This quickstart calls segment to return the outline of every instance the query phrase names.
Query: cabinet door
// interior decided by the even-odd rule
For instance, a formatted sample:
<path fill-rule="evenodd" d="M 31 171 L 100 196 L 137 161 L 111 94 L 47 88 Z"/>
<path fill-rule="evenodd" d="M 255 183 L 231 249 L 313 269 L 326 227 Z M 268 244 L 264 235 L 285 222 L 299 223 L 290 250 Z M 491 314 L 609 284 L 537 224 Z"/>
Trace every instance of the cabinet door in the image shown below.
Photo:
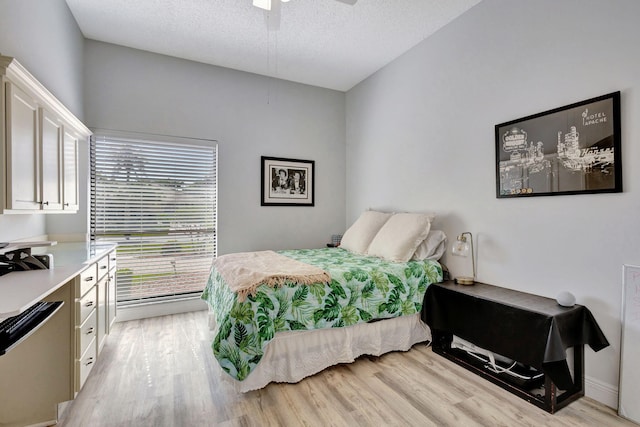
<path fill-rule="evenodd" d="M 7 193 L 6 208 L 13 210 L 40 210 L 40 205 L 38 131 L 38 108 L 35 100 L 13 84 L 6 82 L 6 115 L 7 119 L 6 134 Z"/>
<path fill-rule="evenodd" d="M 40 139 L 41 171 L 41 191 L 42 196 L 41 201 L 43 210 L 62 210 L 62 125 L 56 116 L 44 109 L 40 109 Z"/>
<path fill-rule="evenodd" d="M 105 342 L 106 334 L 107 336 L 108 320 L 107 307 L 108 279 L 106 275 L 98 284 L 98 310 L 97 308 L 98 318 L 97 324 L 98 330 L 97 336 L 98 354 L 100 353 Z"/>
<path fill-rule="evenodd" d="M 116 307 L 117 303 L 116 302 L 116 268 L 110 269 L 108 280 L 108 292 L 107 299 L 108 303 L 107 310 L 107 316 L 108 318 L 107 323 L 108 333 L 111 333 L 111 330 L 115 321 L 117 308 Z"/>
<path fill-rule="evenodd" d="M 116 250 L 112 250 L 108 255 L 109 264 L 108 283 L 108 293 L 107 298 L 108 304 L 107 308 L 108 316 L 107 328 L 108 328 L 107 332 L 110 333 L 116 318 L 116 304 L 117 306 L 116 297 L 117 299 L 116 290 L 117 286 L 116 281 L 117 261 Z"/>
<path fill-rule="evenodd" d="M 65 129 L 64 135 L 63 154 L 63 209 L 66 211 L 78 211 L 78 201 L 78 137 L 74 134 Z"/>

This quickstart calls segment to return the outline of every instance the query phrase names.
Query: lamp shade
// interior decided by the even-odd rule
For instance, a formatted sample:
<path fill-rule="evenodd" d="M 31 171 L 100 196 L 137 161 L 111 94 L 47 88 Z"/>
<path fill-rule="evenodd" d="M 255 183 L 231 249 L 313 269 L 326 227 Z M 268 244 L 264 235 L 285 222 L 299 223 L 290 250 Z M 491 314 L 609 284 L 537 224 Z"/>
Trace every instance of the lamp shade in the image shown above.
<path fill-rule="evenodd" d="M 457 238 L 452 247 L 452 255 L 464 257 L 468 257 L 471 251 L 472 268 L 473 274 L 472 276 L 458 276 L 454 279 L 455 283 L 467 285 L 471 285 L 475 283 L 476 272 L 473 242 L 473 235 L 469 232 L 462 232 Z"/>
<path fill-rule="evenodd" d="M 470 251 L 469 245 L 466 239 L 467 238 L 462 235 L 461 234 L 458 238 L 454 243 L 452 247 L 452 255 L 466 257 L 469 255 L 469 249 Z"/>

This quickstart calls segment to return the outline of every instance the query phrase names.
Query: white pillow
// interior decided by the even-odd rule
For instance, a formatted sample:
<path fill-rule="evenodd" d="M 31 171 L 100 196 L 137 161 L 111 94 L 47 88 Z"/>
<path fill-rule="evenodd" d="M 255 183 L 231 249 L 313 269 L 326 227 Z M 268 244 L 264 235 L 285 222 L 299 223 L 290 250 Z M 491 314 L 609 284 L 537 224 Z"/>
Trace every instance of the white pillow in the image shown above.
<path fill-rule="evenodd" d="M 399 262 L 406 262 L 410 260 L 419 244 L 425 240 L 430 230 L 433 215 L 410 213 L 399 213 L 392 216 L 382 227 L 369 246 L 368 253 L 370 255 L 377 256 L 387 260 Z"/>
<path fill-rule="evenodd" d="M 392 215 L 391 213 L 386 213 L 374 211 L 364 211 L 361 215 L 351 227 L 345 231 L 341 241 L 340 246 L 342 248 L 358 254 L 365 254 L 371 242 L 379 231 Z"/>
<path fill-rule="evenodd" d="M 411 259 L 420 261 L 427 259 L 437 260 L 440 259 L 446 250 L 446 236 L 444 232 L 440 230 L 430 230 L 424 241 L 418 245 L 414 254 Z"/>

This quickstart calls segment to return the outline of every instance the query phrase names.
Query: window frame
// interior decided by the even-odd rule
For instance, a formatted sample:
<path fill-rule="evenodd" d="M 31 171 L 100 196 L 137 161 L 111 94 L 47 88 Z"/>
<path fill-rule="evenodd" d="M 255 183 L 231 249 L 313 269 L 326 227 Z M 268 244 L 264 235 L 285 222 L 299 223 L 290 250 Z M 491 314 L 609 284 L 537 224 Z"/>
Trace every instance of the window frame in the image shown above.
<path fill-rule="evenodd" d="M 218 144 L 216 140 L 211 140 L 99 129 L 94 129 L 90 140 L 89 161 L 90 186 L 89 191 L 89 228 L 90 240 L 96 242 L 104 241 L 118 243 L 118 306 L 135 306 L 152 302 L 177 301 L 193 298 L 199 295 L 205 285 L 211 262 L 217 255 L 217 202 L 218 198 L 217 181 Z M 137 193 L 142 200 L 160 194 L 170 200 L 164 202 L 165 209 L 158 212 L 154 204 L 147 213 L 144 207 L 135 213 L 140 218 L 136 228 L 129 233 L 103 221 L 104 213 L 114 209 L 108 192 L 127 187 L 133 187 L 137 186 Z M 117 181 L 116 176 L 122 178 L 114 164 L 120 153 L 112 147 L 112 158 L 108 159 L 104 157 L 110 149 L 96 146 L 102 143 L 142 149 L 136 154 L 141 162 L 135 179 L 120 186 L 116 183 L 104 194 L 98 194 L 100 187 Z M 146 279 L 159 281 L 160 274 L 167 275 L 165 282 L 187 281 L 186 277 L 194 276 L 192 289 L 198 284 L 198 289 L 187 292 L 166 292 L 160 295 L 132 296 L 133 282 L 137 286 Z M 134 275 L 132 266 L 152 267 L 151 261 L 132 261 L 136 254 L 146 250 L 149 258 L 158 264 L 158 271 L 153 267 L 151 273 Z M 173 276 L 168 272 L 161 273 L 162 268 L 168 269 L 164 263 L 170 256 L 172 260 Z M 104 172 L 113 166 L 111 179 L 100 179 L 99 174 Z M 115 214 L 113 218 L 121 218 L 121 223 L 131 223 L 132 219 Z M 113 165 L 106 167 L 98 163 L 110 159 Z M 177 204 L 172 201 L 172 196 L 178 201 L 184 196 L 183 204 Z M 176 268 L 179 259 L 183 268 L 179 273 Z M 183 169 L 172 169 L 182 163 Z M 126 197 L 124 191 L 119 193 L 122 198 Z M 153 223 L 148 230 L 145 223 Z M 152 176 L 161 177 L 155 182 Z M 210 213 L 212 217 L 200 218 Z M 189 254 L 189 244 L 194 253 Z M 201 207 L 200 200 L 207 200 Z M 191 237 L 191 244 L 184 242 Z M 169 214 L 174 206 L 173 217 Z M 193 166 L 187 169 L 186 163 Z"/>

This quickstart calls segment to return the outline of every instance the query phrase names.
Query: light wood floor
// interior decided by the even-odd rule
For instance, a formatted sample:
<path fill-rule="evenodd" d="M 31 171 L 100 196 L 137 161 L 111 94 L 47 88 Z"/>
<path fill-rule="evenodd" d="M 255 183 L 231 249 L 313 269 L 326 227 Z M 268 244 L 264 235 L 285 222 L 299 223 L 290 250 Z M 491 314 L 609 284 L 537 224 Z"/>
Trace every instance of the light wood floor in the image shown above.
<path fill-rule="evenodd" d="M 261 390 L 244 394 L 236 393 L 212 356 L 206 312 L 195 312 L 117 324 L 84 388 L 67 410 L 60 424 L 65 427 L 132 426 L 394 426 L 637 426 L 616 416 L 614 411 L 588 398 L 582 398 L 552 416 L 435 354 L 423 344 L 416 345 L 410 351 L 390 353 L 379 357 L 362 357 L 354 363 L 332 367 L 297 384 L 272 384 Z"/>

